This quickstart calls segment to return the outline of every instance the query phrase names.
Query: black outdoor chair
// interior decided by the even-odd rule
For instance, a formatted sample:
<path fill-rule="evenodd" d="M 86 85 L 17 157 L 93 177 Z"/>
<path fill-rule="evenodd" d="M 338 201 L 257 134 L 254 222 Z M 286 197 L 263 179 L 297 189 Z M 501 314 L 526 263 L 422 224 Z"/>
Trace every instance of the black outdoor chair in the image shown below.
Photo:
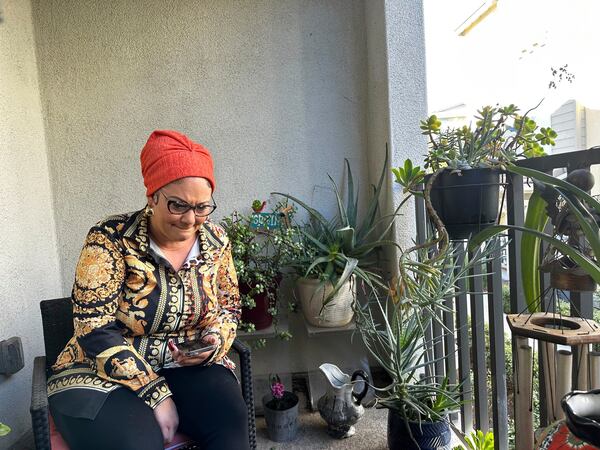
<path fill-rule="evenodd" d="M 33 433 L 37 450 L 48 450 L 52 448 L 50 433 L 48 400 L 46 386 L 47 375 L 50 367 L 73 334 L 72 307 L 70 297 L 40 301 L 44 336 L 45 356 L 36 356 L 34 363 L 32 385 L 32 395 L 30 411 L 32 419 Z M 256 435 L 255 416 L 251 367 L 251 353 L 248 347 L 236 339 L 232 346 L 239 355 L 240 363 L 242 393 L 248 409 L 249 444 L 251 449 L 256 449 Z"/>

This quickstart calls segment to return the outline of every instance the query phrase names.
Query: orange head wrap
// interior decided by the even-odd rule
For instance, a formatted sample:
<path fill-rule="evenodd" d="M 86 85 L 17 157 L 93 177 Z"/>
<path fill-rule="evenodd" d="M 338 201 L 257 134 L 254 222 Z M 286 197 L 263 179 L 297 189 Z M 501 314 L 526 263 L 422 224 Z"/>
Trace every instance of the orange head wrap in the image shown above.
<path fill-rule="evenodd" d="M 160 188 L 175 180 L 186 177 L 202 177 L 207 179 L 214 192 L 215 188 L 213 161 L 210 152 L 203 146 L 191 140 L 186 136 L 173 130 L 156 130 L 151 134 L 140 155 L 142 173 L 147 196 L 150 196 Z"/>

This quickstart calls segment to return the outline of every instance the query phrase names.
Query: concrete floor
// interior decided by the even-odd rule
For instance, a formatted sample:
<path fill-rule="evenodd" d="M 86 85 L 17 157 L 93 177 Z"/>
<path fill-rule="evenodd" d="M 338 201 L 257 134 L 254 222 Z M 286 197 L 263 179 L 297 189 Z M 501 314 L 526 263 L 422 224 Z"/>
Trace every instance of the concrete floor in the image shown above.
<path fill-rule="evenodd" d="M 296 392 L 300 398 L 300 410 L 298 434 L 294 442 L 284 443 L 277 443 L 268 439 L 264 417 L 257 417 L 257 443 L 258 450 L 268 450 L 325 449 L 387 450 L 387 410 L 370 408 L 365 410 L 365 414 L 356 425 L 356 435 L 342 440 L 334 439 L 328 435 L 326 424 L 317 412 L 311 412 L 307 407 L 306 395 L 302 392 Z"/>

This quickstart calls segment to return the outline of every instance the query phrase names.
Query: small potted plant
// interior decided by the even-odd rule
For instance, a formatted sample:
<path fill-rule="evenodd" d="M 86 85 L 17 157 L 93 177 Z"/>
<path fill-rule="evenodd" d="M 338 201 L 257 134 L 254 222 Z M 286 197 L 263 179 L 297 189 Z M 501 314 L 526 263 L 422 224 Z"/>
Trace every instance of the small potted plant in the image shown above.
<path fill-rule="evenodd" d="M 221 224 L 229 237 L 232 247 L 232 252 L 240 289 L 242 308 L 242 317 L 240 329 L 244 331 L 251 331 L 263 329 L 269 327 L 277 317 L 278 312 L 277 299 L 277 290 L 282 277 L 281 269 L 301 250 L 296 234 L 297 230 L 276 220 L 269 227 L 263 226 L 254 216 L 261 213 L 267 203 L 255 200 L 252 205 L 253 213 L 245 214 L 237 211 L 222 220 Z M 288 216 L 293 216 L 293 211 L 283 203 L 276 205 L 271 213 L 263 215 L 277 218 L 281 209 L 286 209 Z M 277 332 L 280 338 L 287 339 L 291 337 L 288 332 Z"/>
<path fill-rule="evenodd" d="M 357 284 L 361 282 L 371 287 L 383 286 L 381 275 L 377 271 L 377 251 L 388 245 L 397 245 L 386 238 L 400 207 L 392 215 L 379 217 L 379 198 L 388 166 L 386 156 L 383 169 L 377 185 L 373 190 L 364 214 L 360 217 L 358 205 L 359 191 L 355 190 L 352 172 L 348 161 L 346 159 L 347 179 L 347 188 L 344 196 L 330 176 L 337 202 L 337 214 L 331 219 L 327 219 L 324 214 L 311 207 L 306 203 L 289 194 L 277 193 L 296 203 L 308 212 L 309 221 L 299 227 L 304 251 L 291 261 L 290 265 L 298 274 L 296 288 L 306 320 L 311 324 L 318 327 L 341 327 L 351 322 L 354 314 L 353 308 L 356 298 Z"/>
<path fill-rule="evenodd" d="M 262 400 L 269 438 L 274 441 L 279 442 L 285 442 L 294 440 L 297 434 L 298 422 L 298 396 L 292 392 L 286 390 L 278 375 L 270 375 L 271 388 L 271 392 L 265 395 Z"/>
<path fill-rule="evenodd" d="M 540 127 L 528 115 L 531 110 L 520 116 L 518 108 L 513 104 L 502 107 L 485 106 L 476 113 L 474 125 L 457 128 L 442 128 L 442 123 L 435 114 L 420 123 L 421 132 L 428 137 L 428 152 L 425 159 L 425 168 L 433 172 L 424 181 L 432 183 L 431 198 L 434 207 L 448 231 L 450 239 L 464 239 L 477 232 L 496 223 L 499 215 L 499 191 L 501 171 L 507 163 L 523 158 L 534 157 L 544 155 L 543 145 L 554 145 L 557 134 L 550 128 Z"/>

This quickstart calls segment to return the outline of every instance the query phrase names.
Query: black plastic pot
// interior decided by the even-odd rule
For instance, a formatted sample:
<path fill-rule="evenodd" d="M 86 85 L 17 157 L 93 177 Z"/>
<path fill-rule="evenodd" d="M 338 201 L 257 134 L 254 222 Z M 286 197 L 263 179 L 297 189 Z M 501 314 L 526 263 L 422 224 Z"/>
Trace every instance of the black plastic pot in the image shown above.
<path fill-rule="evenodd" d="M 451 437 L 450 426 L 446 421 L 432 422 L 422 421 L 420 424 L 415 422 L 408 422 L 409 428 L 403 418 L 394 410 L 388 410 L 388 428 L 387 432 L 388 448 L 391 450 L 450 450 Z"/>
<path fill-rule="evenodd" d="M 561 402 L 561 406 L 565 413 L 566 423 L 569 429 L 574 435 L 587 442 L 595 446 L 600 446 L 600 390 L 587 391 L 574 391 L 565 395 Z"/>
<path fill-rule="evenodd" d="M 465 239 L 492 225 L 496 224 L 498 218 L 499 200 L 500 171 L 494 169 L 483 168 L 457 171 L 445 170 L 436 178 L 432 187 L 431 194 L 432 205 L 445 225 L 450 238 L 454 240 Z M 426 183 L 430 176 L 425 179 Z"/>

